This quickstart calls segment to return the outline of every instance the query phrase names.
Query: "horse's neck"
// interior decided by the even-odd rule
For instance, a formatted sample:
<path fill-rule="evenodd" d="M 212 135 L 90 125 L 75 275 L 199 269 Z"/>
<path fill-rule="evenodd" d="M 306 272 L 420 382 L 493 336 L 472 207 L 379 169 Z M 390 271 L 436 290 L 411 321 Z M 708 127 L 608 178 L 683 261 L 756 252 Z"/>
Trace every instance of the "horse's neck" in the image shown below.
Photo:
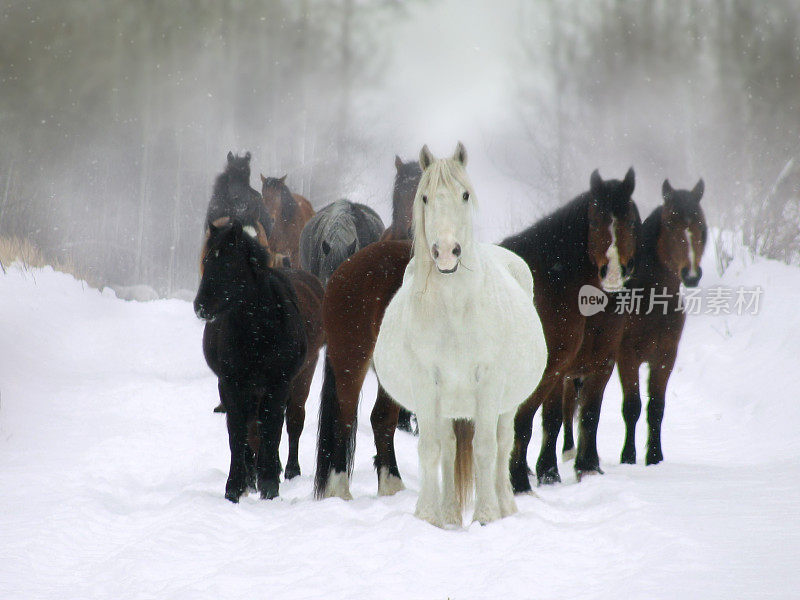
<path fill-rule="evenodd" d="M 260 273 L 255 286 L 248 286 L 247 294 L 239 308 L 238 312 L 241 318 L 250 321 L 254 329 L 262 329 L 266 321 L 275 314 L 278 306 L 279 300 L 271 281 L 272 276 L 267 269 L 264 272 Z"/>
<path fill-rule="evenodd" d="M 643 256 L 641 261 L 642 271 L 637 278 L 636 284 L 640 287 L 648 289 L 652 288 L 660 290 L 665 287 L 672 293 L 677 293 L 680 286 L 680 279 L 679 274 L 674 272 L 665 264 L 661 260 L 658 253 L 657 242 L 649 244 L 642 249 Z"/>
<path fill-rule="evenodd" d="M 401 236 L 401 239 L 408 237 L 408 232 L 412 225 L 410 213 L 402 206 L 403 202 L 401 198 L 394 198 L 393 203 L 393 211 L 391 228 L 396 236 Z"/>

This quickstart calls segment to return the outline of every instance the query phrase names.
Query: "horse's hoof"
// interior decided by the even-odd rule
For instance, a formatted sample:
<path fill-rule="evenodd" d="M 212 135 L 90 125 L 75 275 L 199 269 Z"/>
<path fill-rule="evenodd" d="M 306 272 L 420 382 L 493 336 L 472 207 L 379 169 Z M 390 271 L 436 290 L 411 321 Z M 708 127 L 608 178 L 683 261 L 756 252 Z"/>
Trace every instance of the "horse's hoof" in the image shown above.
<path fill-rule="evenodd" d="M 246 490 L 246 486 L 238 483 L 233 483 L 229 482 L 226 486 L 225 498 L 230 501 L 234 503 L 238 503 L 240 498 L 244 494 Z"/>
<path fill-rule="evenodd" d="M 224 405 L 220 402 L 213 410 L 214 413 L 226 413 L 226 409 Z"/>
<path fill-rule="evenodd" d="M 657 464 L 663 461 L 663 456 L 661 452 L 653 453 L 648 452 L 646 458 L 646 464 L 648 466 Z"/>
<path fill-rule="evenodd" d="M 551 467 L 540 475 L 537 476 L 539 486 L 540 485 L 552 485 L 557 483 L 561 483 L 561 478 L 559 473 L 556 467 Z"/>
<path fill-rule="evenodd" d="M 580 482 L 584 476 L 589 476 L 602 475 L 605 473 L 598 467 L 591 469 L 576 469 L 576 477 L 578 482 Z"/>
<path fill-rule="evenodd" d="M 562 455 L 562 459 L 564 462 L 568 462 L 576 458 L 577 452 L 575 447 L 570 448 L 570 449 L 563 451 Z"/>
<path fill-rule="evenodd" d="M 434 526 L 438 528 L 444 528 L 444 523 L 440 515 L 435 513 L 430 513 L 426 511 L 416 511 L 415 516 L 420 519 L 429 523 Z"/>
<path fill-rule="evenodd" d="M 627 451 L 623 450 L 620 460 L 621 464 L 636 464 L 636 454 L 635 450 L 631 451 Z"/>
<path fill-rule="evenodd" d="M 455 508 L 448 509 L 443 509 L 443 522 L 445 526 L 462 527 L 463 525 L 463 521 L 461 513 Z"/>
<path fill-rule="evenodd" d="M 502 516 L 499 507 L 494 508 L 482 507 L 483 508 L 476 509 L 473 515 L 473 522 L 479 522 L 483 527 L 489 523 L 499 520 Z"/>
<path fill-rule="evenodd" d="M 287 466 L 284 472 L 284 476 L 285 480 L 289 480 L 300 475 L 301 471 L 299 465 L 287 465 Z"/>
<path fill-rule="evenodd" d="M 512 496 L 509 501 L 500 501 L 500 507 L 501 517 L 504 518 L 517 513 L 518 509 L 516 503 Z"/>
<path fill-rule="evenodd" d="M 530 492 L 532 489 L 530 484 L 529 475 L 532 474 L 526 465 L 524 465 L 520 468 L 513 468 L 510 475 L 512 487 L 514 494 L 522 494 Z"/>
<path fill-rule="evenodd" d="M 323 497 L 328 498 L 337 497 L 342 499 L 348 501 L 353 499 L 352 495 L 349 490 L 349 482 L 347 472 L 341 472 L 341 473 L 331 470 Z"/>
<path fill-rule="evenodd" d="M 259 480 L 258 485 L 261 497 L 261 499 L 273 499 L 279 495 L 279 483 L 277 479 L 268 479 L 266 480 Z"/>
<path fill-rule="evenodd" d="M 378 496 L 390 496 L 406 489 L 405 488 L 402 479 L 398 476 L 390 472 L 389 468 L 380 466 L 378 474 Z"/>

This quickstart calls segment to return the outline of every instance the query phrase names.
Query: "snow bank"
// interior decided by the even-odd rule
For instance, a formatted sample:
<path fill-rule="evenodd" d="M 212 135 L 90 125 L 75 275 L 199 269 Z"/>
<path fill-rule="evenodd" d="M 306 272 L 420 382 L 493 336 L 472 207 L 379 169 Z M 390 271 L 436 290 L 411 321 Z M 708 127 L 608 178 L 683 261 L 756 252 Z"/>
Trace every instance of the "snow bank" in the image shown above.
<path fill-rule="evenodd" d="M 560 466 L 564 483 L 520 498 L 518 515 L 484 527 L 472 525 L 459 532 L 438 530 L 412 517 L 418 487 L 415 439 L 398 432 L 398 463 L 409 489 L 391 498 L 377 498 L 371 458 L 374 451 L 368 417 L 376 387 L 370 375 L 361 408 L 352 502 L 312 500 L 312 475 L 320 374 L 314 380 L 300 456 L 303 477 L 282 485 L 280 499 L 269 502 L 249 497 L 234 506 L 222 498 L 229 460 L 224 418 L 211 412 L 217 401 L 216 382 L 204 363 L 200 345 L 202 326 L 185 300 L 126 303 L 49 269 L 24 272 L 12 267 L 0 283 L 0 598 L 417 598 L 789 598 L 799 585 L 800 526 L 796 517 L 800 486 L 800 407 L 794 385 L 800 353 L 800 311 L 796 309 L 800 270 L 764 260 L 734 260 L 722 279 L 716 275 L 712 256 L 705 257 L 703 285 L 763 286 L 762 306 L 758 316 L 690 316 L 669 390 L 663 432 L 664 464 L 654 467 L 617 464 L 623 438 L 619 387 L 615 375 L 605 397 L 598 445 L 606 474 L 576 483 L 569 464 Z M 644 423 L 640 422 L 637 448 L 643 458 Z M 533 440 L 530 460 L 539 449 Z"/>

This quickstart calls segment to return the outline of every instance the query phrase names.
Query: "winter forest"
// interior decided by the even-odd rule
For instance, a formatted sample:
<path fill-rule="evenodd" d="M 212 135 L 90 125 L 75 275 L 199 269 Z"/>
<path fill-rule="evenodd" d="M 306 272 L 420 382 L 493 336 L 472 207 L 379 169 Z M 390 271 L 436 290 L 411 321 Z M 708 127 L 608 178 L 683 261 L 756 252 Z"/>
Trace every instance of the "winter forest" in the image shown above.
<path fill-rule="evenodd" d="M 394 154 L 413 160 L 424 142 L 448 147 L 462 138 L 486 174 L 481 192 L 514 224 L 531 222 L 584 189 L 593 168 L 615 177 L 633 164 L 638 170 L 637 200 L 647 209 L 656 202 L 663 177 L 682 183 L 704 177 L 709 191 L 706 208 L 712 224 L 738 231 L 751 252 L 793 263 L 800 259 L 800 178 L 800 8 L 795 0 L 737 0 L 668 2 L 578 1 L 441 2 L 420 0 L 145 2 L 8 2 L 0 14 L 0 236 L 27 238 L 49 261 L 70 264 L 95 285 L 146 283 L 163 295 L 195 287 L 202 220 L 212 183 L 229 149 L 253 152 L 253 177 L 287 175 L 290 186 L 318 207 L 343 197 L 373 205 L 388 223 Z M 497 240 L 509 227 L 500 224 L 485 237 Z"/>
<path fill-rule="evenodd" d="M 800 334 L 800 0 L 0 0 L 0 600 L 442 599 L 709 600 L 796 598 L 800 587 L 800 404 L 796 390 Z"/>

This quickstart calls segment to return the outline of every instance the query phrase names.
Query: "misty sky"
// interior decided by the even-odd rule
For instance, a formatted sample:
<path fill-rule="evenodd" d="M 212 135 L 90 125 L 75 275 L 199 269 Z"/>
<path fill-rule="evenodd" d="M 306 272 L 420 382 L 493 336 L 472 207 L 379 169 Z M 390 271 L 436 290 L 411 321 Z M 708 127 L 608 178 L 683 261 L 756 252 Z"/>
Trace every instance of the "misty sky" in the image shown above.
<path fill-rule="evenodd" d="M 388 223 L 395 154 L 414 160 L 424 142 L 439 156 L 450 154 L 461 139 L 470 155 L 469 170 L 480 204 L 479 237 L 491 242 L 522 228 L 586 189 L 593 168 L 607 178 L 621 177 L 630 165 L 637 169 L 636 199 L 644 216 L 660 202 L 661 182 L 668 177 L 676 188 L 690 188 L 702 176 L 706 182 L 705 206 L 712 225 L 744 230 L 747 243 L 774 257 L 800 255 L 795 229 L 766 242 L 760 232 L 796 224 L 800 213 L 792 168 L 785 187 L 778 177 L 800 150 L 800 0 L 654 2 L 511 0 L 507 2 L 472 0 L 339 1 L 307 0 L 133 3 L 122 0 L 0 3 L 0 234 L 27 237 L 50 257 L 79 263 L 97 282 L 149 283 L 161 291 L 196 285 L 199 238 L 211 187 L 229 149 L 253 152 L 253 186 L 259 175 L 287 175 L 290 188 L 308 196 L 317 209 L 342 196 L 372 205 Z"/>

